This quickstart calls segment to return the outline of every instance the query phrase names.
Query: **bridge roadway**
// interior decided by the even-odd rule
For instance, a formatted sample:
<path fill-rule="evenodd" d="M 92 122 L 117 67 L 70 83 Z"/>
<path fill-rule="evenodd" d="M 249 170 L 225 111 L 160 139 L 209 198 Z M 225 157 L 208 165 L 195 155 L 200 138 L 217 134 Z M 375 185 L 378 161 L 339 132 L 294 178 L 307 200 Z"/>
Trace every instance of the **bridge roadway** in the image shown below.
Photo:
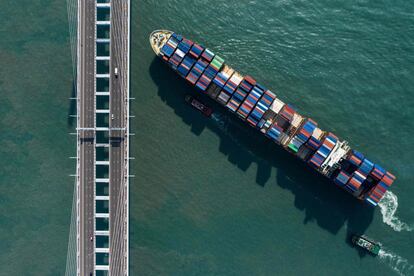
<path fill-rule="evenodd" d="M 112 73 L 118 67 L 118 77 L 111 73 L 110 86 L 110 111 L 113 119 L 110 119 L 110 183 L 110 252 L 110 275 L 127 275 L 128 271 L 128 194 L 128 171 L 127 169 L 129 156 L 124 154 L 128 151 L 128 124 L 129 76 L 128 72 L 129 68 L 129 5 L 128 1 L 122 0 L 111 0 L 111 58 L 110 69 Z"/>
<path fill-rule="evenodd" d="M 110 76 L 109 155 L 109 204 L 109 275 L 129 275 L 128 212 L 129 189 L 128 172 L 129 155 L 128 145 L 129 113 L 129 19 L 129 0 L 111 0 L 111 25 L 110 29 L 111 41 Z M 78 197 L 79 203 L 78 220 L 78 275 L 94 275 L 95 256 L 94 247 L 95 239 L 94 235 L 95 223 L 94 197 L 95 189 L 95 168 L 94 164 L 95 152 L 95 130 L 85 130 L 85 128 L 96 128 L 95 111 L 95 32 L 96 4 L 95 0 L 85 0 L 79 1 L 78 54 L 78 74 L 79 140 L 79 186 Z M 118 68 L 118 76 L 114 75 L 115 68 Z"/>
<path fill-rule="evenodd" d="M 80 170 L 79 171 L 79 192 L 78 190 L 79 210 L 79 238 L 78 259 L 80 271 L 80 275 L 90 275 L 94 270 L 94 240 L 91 240 L 94 234 L 94 196 L 95 174 L 94 158 L 95 158 L 95 130 L 78 130 L 80 140 L 78 144 L 80 148 L 79 153 Z M 94 75 L 95 65 L 95 0 L 87 0 L 85 1 L 79 1 L 80 5 L 79 10 L 79 29 L 80 33 L 78 35 L 80 47 L 78 53 L 78 89 L 79 105 L 79 128 L 95 128 L 95 79 Z"/>

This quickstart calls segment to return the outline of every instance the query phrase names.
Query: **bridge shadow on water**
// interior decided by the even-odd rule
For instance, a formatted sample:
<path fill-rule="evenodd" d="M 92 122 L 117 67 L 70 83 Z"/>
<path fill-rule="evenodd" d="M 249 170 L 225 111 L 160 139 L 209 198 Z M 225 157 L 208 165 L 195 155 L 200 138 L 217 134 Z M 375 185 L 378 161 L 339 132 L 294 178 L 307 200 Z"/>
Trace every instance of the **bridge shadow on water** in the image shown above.
<path fill-rule="evenodd" d="M 195 116 L 195 110 L 187 105 L 183 99 L 185 94 L 200 94 L 167 66 L 159 59 L 155 57 L 149 68 L 151 77 L 158 87 L 158 95 L 164 102 L 174 109 L 175 113 L 187 124 L 191 127 L 191 131 L 199 136 L 206 127 L 212 130 L 220 139 L 219 150 L 228 157 L 229 161 L 243 171 L 247 170 L 253 163 L 257 163 L 256 183 L 262 187 L 271 178 L 271 171 L 273 167 L 277 168 L 277 175 L 275 181 L 281 188 L 290 190 L 295 196 L 295 207 L 304 212 L 305 216 L 303 223 L 306 224 L 311 221 L 315 221 L 320 227 L 336 235 L 342 226 L 347 225 L 348 236 L 352 233 L 362 233 L 367 229 L 373 218 L 373 208 L 365 206 L 354 198 L 317 173 L 310 169 L 307 165 L 272 142 L 259 132 L 243 123 L 223 107 L 206 96 L 202 95 L 198 97 L 214 109 L 214 113 L 222 117 L 218 120 L 208 119 L 201 115 Z M 360 257 L 364 256 L 361 251 Z M 347 243 L 351 245 L 348 238 Z"/>
<path fill-rule="evenodd" d="M 76 122 L 76 117 L 72 117 L 71 115 L 73 115 L 77 114 L 77 109 L 76 111 L 77 106 L 76 106 L 77 104 L 76 100 L 71 99 L 67 99 L 69 100 L 69 106 L 67 120 L 67 124 L 69 128 L 73 127 Z M 76 82 L 74 81 L 73 80 L 72 85 L 71 98 L 75 98 L 77 96 L 76 93 Z"/>

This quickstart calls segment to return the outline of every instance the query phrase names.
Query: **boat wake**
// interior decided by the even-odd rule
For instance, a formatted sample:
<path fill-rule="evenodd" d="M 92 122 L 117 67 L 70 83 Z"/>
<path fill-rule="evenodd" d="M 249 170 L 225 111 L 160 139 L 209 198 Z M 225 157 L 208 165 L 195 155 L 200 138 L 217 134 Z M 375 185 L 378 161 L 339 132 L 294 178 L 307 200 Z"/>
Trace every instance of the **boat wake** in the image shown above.
<path fill-rule="evenodd" d="M 221 130 L 227 130 L 229 122 L 228 123 L 228 118 L 222 114 L 214 112 L 211 116 L 212 120 L 215 121 Z"/>
<path fill-rule="evenodd" d="M 406 223 L 402 221 L 396 216 L 396 212 L 398 208 L 398 200 L 397 196 L 390 191 L 387 191 L 382 199 L 379 204 L 381 213 L 383 218 L 383 222 L 392 227 L 395 231 L 399 232 L 404 231 L 413 231 L 414 227 L 409 225 Z"/>
<path fill-rule="evenodd" d="M 414 275 L 414 265 L 410 264 L 408 260 L 384 248 L 382 248 L 379 253 L 378 255 L 381 261 L 386 264 L 393 270 L 397 273 L 402 276 Z"/>
<path fill-rule="evenodd" d="M 228 137 L 231 139 L 234 144 L 243 147 L 241 143 L 238 140 L 230 129 L 233 125 L 231 123 L 231 119 L 227 116 L 223 114 L 218 112 L 214 112 L 211 116 L 211 118 L 219 129 Z"/>

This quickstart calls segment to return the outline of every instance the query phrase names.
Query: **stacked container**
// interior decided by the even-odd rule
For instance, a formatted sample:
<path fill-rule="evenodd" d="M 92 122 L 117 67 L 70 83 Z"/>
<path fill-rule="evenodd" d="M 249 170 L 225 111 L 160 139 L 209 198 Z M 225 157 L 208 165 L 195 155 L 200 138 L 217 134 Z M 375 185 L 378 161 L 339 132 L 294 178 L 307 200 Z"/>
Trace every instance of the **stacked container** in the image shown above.
<path fill-rule="evenodd" d="M 317 151 L 311 158 L 308 162 L 310 165 L 317 169 L 319 169 L 320 168 L 322 164 L 329 155 L 335 146 L 338 140 L 338 138 L 334 135 L 335 134 L 329 133 L 324 140 L 322 144 Z"/>
<path fill-rule="evenodd" d="M 226 105 L 230 98 L 233 94 L 236 89 L 242 80 L 243 78 L 238 72 L 234 72 L 230 79 L 227 81 L 222 90 L 217 98 L 217 101 L 224 105 Z"/>
<path fill-rule="evenodd" d="M 364 158 L 364 155 L 361 153 L 353 149 L 349 157 L 348 158 L 349 162 L 355 166 L 359 167 L 359 166 L 362 162 Z"/>
<path fill-rule="evenodd" d="M 350 191 L 355 192 L 359 190 L 367 178 L 368 174 L 370 173 L 374 166 L 372 162 L 365 158 L 362 162 L 359 167 L 353 174 L 351 178 L 346 186 Z"/>
<path fill-rule="evenodd" d="M 347 184 L 350 178 L 350 175 L 346 172 L 344 171 L 340 171 L 336 178 L 334 180 L 335 183 L 340 186 L 343 186 Z"/>
<path fill-rule="evenodd" d="M 256 105 L 253 110 L 248 117 L 247 120 L 252 126 L 256 127 L 258 123 L 262 118 L 265 113 L 269 108 L 277 96 L 272 92 L 270 90 L 266 90 Z"/>
<path fill-rule="evenodd" d="M 388 172 L 386 172 L 379 183 L 368 192 L 365 199 L 368 203 L 374 206 L 376 206 L 380 200 L 395 180 L 395 176 Z"/>
<path fill-rule="evenodd" d="M 190 55 L 194 57 L 196 59 L 198 59 L 204 50 L 204 47 L 201 46 L 196 43 L 194 43 L 190 50 Z"/>
<path fill-rule="evenodd" d="M 304 121 L 306 119 L 299 114 L 300 113 L 295 112 L 292 119 L 291 124 L 289 128 L 286 132 L 286 134 L 285 138 L 281 140 L 281 145 L 283 145 L 283 147 L 287 147 L 289 143 L 289 142 L 296 133 Z"/>
<path fill-rule="evenodd" d="M 172 55 L 176 49 L 178 45 L 178 44 L 182 39 L 183 38 L 176 36 L 178 35 L 172 35 L 169 39 L 161 49 L 161 55 L 162 55 L 164 60 L 167 61 Z"/>
<path fill-rule="evenodd" d="M 241 103 L 249 93 L 251 89 L 252 89 L 256 82 L 255 80 L 248 76 L 246 76 L 241 82 L 236 90 L 233 94 L 230 100 L 226 105 L 228 109 L 234 112 L 237 110 Z"/>
<path fill-rule="evenodd" d="M 262 86 L 258 84 L 256 84 L 251 91 L 251 92 L 248 96 L 244 101 L 237 112 L 243 119 L 246 119 L 261 97 L 266 89 Z"/>
<path fill-rule="evenodd" d="M 222 89 L 234 72 L 234 70 L 230 67 L 228 65 L 224 64 L 221 71 L 216 75 L 207 91 L 207 93 L 211 98 L 216 99 Z"/>
<path fill-rule="evenodd" d="M 300 148 L 297 154 L 299 158 L 305 161 L 309 160 L 310 155 L 312 154 L 318 149 L 322 142 L 321 141 L 323 138 L 325 134 L 320 128 L 315 128 L 312 134 L 306 143 L 303 144 Z"/>
<path fill-rule="evenodd" d="M 309 137 L 310 137 L 317 126 L 317 123 L 312 120 L 313 119 L 308 118 L 298 132 L 289 143 L 288 148 L 295 153 L 297 153 L 299 149 L 304 143 L 308 141 Z"/>
<path fill-rule="evenodd" d="M 203 91 L 205 91 L 212 81 L 212 80 L 217 74 L 221 68 L 224 62 L 222 58 L 218 56 L 214 56 L 214 58 L 208 66 L 204 73 L 196 84 L 196 87 L 200 88 Z M 214 55 L 211 51 L 209 52 L 213 55 Z"/>
<path fill-rule="evenodd" d="M 274 119 L 273 125 L 271 124 L 266 133 L 267 136 L 277 143 L 281 143 L 284 139 L 288 138 L 286 132 L 290 126 L 293 120 L 295 112 L 291 106 L 285 104 L 281 109 L 279 109 L 280 103 L 279 104 L 275 101 L 276 102 L 273 106 L 272 111 L 279 111 Z M 265 129 L 269 123 L 270 120 L 267 121 L 261 129 Z"/>
<path fill-rule="evenodd" d="M 281 99 L 275 98 L 268 109 L 267 110 L 263 115 L 261 119 L 258 123 L 257 126 L 259 128 L 262 133 L 266 133 L 271 126 L 274 122 L 277 116 L 283 107 L 284 107 L 285 103 L 280 100 Z"/>
<path fill-rule="evenodd" d="M 196 61 L 197 60 L 189 55 L 187 55 L 183 60 L 182 62 L 177 69 L 177 71 L 181 76 L 185 78 L 188 74 L 191 69 L 195 63 Z"/>
<path fill-rule="evenodd" d="M 186 78 L 190 83 L 194 85 L 198 80 L 201 75 L 204 71 L 208 64 L 208 63 L 201 59 L 199 59 L 189 73 Z"/>

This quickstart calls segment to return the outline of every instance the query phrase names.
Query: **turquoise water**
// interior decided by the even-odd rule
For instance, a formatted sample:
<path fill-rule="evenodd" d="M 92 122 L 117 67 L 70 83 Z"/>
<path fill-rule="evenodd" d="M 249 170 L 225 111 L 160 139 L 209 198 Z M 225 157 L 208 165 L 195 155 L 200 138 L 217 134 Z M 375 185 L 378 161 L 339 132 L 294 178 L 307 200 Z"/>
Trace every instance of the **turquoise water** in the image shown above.
<path fill-rule="evenodd" d="M 38 3 L 31 1 L 1 1 L 0 7 L 0 118 L 0 275 L 62 275 L 65 270 L 73 189 L 73 179 L 68 176 L 74 172 L 75 164 L 69 157 L 75 155 L 76 139 L 67 134 L 72 131 L 71 122 L 68 118 L 69 112 L 69 98 L 72 92 L 72 70 L 66 8 L 66 3 L 59 1 L 44 1 Z"/>
<path fill-rule="evenodd" d="M 399 275 L 413 275 L 414 209 L 411 198 L 414 194 L 413 179 L 414 91 L 414 4 L 407 1 L 382 2 L 364 1 L 320 1 L 316 3 L 304 1 L 165 1 L 141 0 L 132 2 L 132 93 L 136 100 L 132 102 L 133 129 L 131 173 L 136 175 L 131 184 L 131 275 Z M 41 2 L 0 3 L 0 62 L 0 140 L 3 145 L 0 150 L 0 275 L 62 275 L 65 271 L 74 180 L 67 176 L 74 172 L 75 163 L 67 157 L 75 155 L 75 140 L 67 134 L 73 131 L 73 121 L 67 118 L 74 110 L 68 99 L 72 94 L 72 68 L 66 2 L 49 0 Z M 213 102 L 214 119 L 208 120 L 183 103 L 183 95 L 194 91 L 154 56 L 148 44 L 148 33 L 157 28 L 171 29 L 205 45 L 222 55 L 230 65 L 244 73 L 250 74 L 277 93 L 282 100 L 294 104 L 303 114 L 311 117 L 393 172 L 398 178 L 392 191 L 377 209 L 370 209 L 314 174 L 298 161 L 235 119 Z M 376 259 L 350 247 L 348 234 L 355 232 L 363 232 L 384 244 L 384 251 Z"/>
<path fill-rule="evenodd" d="M 409 231 L 414 223 L 413 188 L 413 165 L 414 80 L 414 4 L 404 1 L 375 3 L 367 1 L 334 1 L 210 1 L 138 1 L 133 7 L 133 26 L 132 89 L 136 98 L 132 111 L 137 118 L 131 124 L 137 134 L 132 146 L 136 159 L 132 166 L 136 178 L 131 188 L 131 271 L 136 275 L 363 275 L 371 274 L 392 275 L 397 273 L 393 268 L 406 275 L 414 274 L 413 232 Z M 308 170 L 299 162 L 264 139 L 254 131 L 245 127 L 219 107 L 211 103 L 217 114 L 216 120 L 207 120 L 183 102 L 183 95 L 194 91 L 170 69 L 154 57 L 147 40 L 150 31 L 160 28 L 167 28 L 183 34 L 221 54 L 233 67 L 251 75 L 277 93 L 282 100 L 292 103 L 304 114 L 312 117 L 323 127 L 348 140 L 355 147 L 396 174 L 399 178 L 392 190 L 397 197 L 399 207 L 392 219 L 383 217 L 379 207 L 372 211 Z M 348 234 L 355 232 L 363 232 L 385 245 L 381 257 L 375 258 L 362 254 L 349 245 Z M 384 211 L 391 212 L 396 206 L 391 194 L 383 206 Z M 397 229 L 405 228 L 396 232 L 385 220 Z"/>

